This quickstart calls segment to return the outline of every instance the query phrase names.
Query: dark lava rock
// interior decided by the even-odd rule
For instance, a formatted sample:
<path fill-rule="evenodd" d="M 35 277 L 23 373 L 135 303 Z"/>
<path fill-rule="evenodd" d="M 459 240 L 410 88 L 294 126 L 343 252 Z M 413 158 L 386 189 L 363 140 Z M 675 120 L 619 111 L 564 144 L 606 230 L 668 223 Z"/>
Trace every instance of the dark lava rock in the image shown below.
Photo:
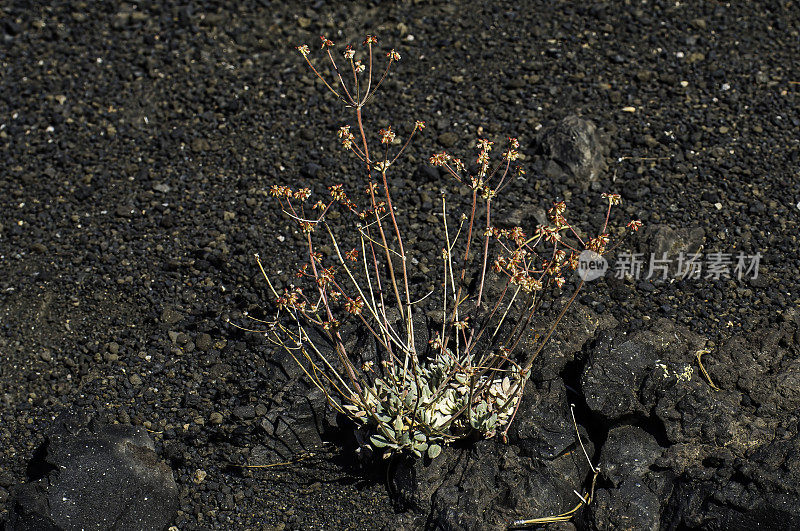
<path fill-rule="evenodd" d="M 322 166 L 318 164 L 314 163 L 307 163 L 301 170 L 301 175 L 307 178 L 317 178 L 322 170 Z"/>
<path fill-rule="evenodd" d="M 642 429 L 627 424 L 610 430 L 602 451 L 599 466 L 603 480 L 607 481 L 608 486 L 599 488 L 595 492 L 595 496 L 590 508 L 590 517 L 593 527 L 597 529 L 627 529 L 656 530 L 660 529 L 660 516 L 671 488 L 670 481 L 674 475 L 668 471 L 655 471 L 651 469 L 656 459 L 662 455 L 662 449 L 654 437 Z"/>
<path fill-rule="evenodd" d="M 506 529 L 509 523 L 517 519 L 560 514 L 573 508 L 578 500 L 573 490 L 580 490 L 589 470 L 589 464 L 580 452 L 565 453 L 551 460 L 545 460 L 520 456 L 516 447 L 494 439 L 481 441 L 470 448 L 445 448 L 440 456 L 428 463 L 421 460 L 403 460 L 396 467 L 392 482 L 401 500 L 414 511 L 401 517 L 397 528 L 416 529 L 420 528 L 473 530 Z"/>
<path fill-rule="evenodd" d="M 575 432 L 567 406 L 565 387 L 561 379 L 539 383 L 532 381 L 525 388 L 520 409 L 509 431 L 509 442 L 519 447 L 520 455 L 543 459 L 552 460 L 576 443 Z"/>
<path fill-rule="evenodd" d="M 655 437 L 643 430 L 634 426 L 624 425 L 610 430 L 603 448 L 599 467 L 604 478 L 608 480 L 614 487 L 618 487 L 623 483 L 633 478 L 640 478 L 645 475 L 655 461 L 661 454 L 662 450 Z"/>
<path fill-rule="evenodd" d="M 325 395 L 318 388 L 313 388 L 302 397 L 294 397 L 288 405 L 270 409 L 260 422 L 260 426 L 265 431 L 266 439 L 263 446 L 269 453 L 263 458 L 284 460 L 289 457 L 310 451 L 322 445 L 322 434 L 331 431 L 336 425 L 336 418 L 334 413 L 328 405 Z"/>
<path fill-rule="evenodd" d="M 143 427 L 106 425 L 80 414 L 65 414 L 58 418 L 39 455 L 30 462 L 29 470 L 42 470 L 41 477 L 11 489 L 12 500 L 8 530 L 19 531 L 113 529 L 148 530 L 165 529 L 176 517 L 178 505 L 178 491 L 170 468 L 158 459 L 152 442 Z"/>
<path fill-rule="evenodd" d="M 568 363 L 574 361 L 576 353 L 580 352 L 584 345 L 598 333 L 614 328 L 618 323 L 610 314 L 599 315 L 588 307 L 578 303 L 574 302 L 567 311 L 557 326 L 553 334 L 542 350 L 533 367 L 533 380 L 548 381 L 558 378 Z M 552 321 L 543 321 L 535 324 L 535 331 L 542 337 L 549 331 Z M 550 311 L 552 319 L 556 318 L 566 300 L 561 300 L 556 308 Z"/>
<path fill-rule="evenodd" d="M 795 338 L 800 326 L 793 314 L 787 314 L 784 322 L 755 332 L 733 337 L 702 358 L 714 383 L 720 388 L 715 391 L 696 367 L 696 352 L 705 341 L 666 319 L 658 320 L 647 329 L 631 334 L 607 334 L 598 341 L 583 374 L 582 383 L 588 406 L 606 422 L 646 425 L 653 438 L 631 426 L 612 429 L 602 452 L 601 468 L 610 485 L 599 489 L 591 513 L 595 528 L 659 529 L 680 527 L 711 529 L 796 529 L 800 520 L 800 435 L 798 431 L 796 380 L 800 348 Z"/>
<path fill-rule="evenodd" d="M 416 180 L 422 183 L 430 183 L 428 182 L 438 183 L 440 178 L 439 171 L 437 168 L 431 165 L 426 162 L 418 165 L 414 175 Z"/>
<path fill-rule="evenodd" d="M 178 311 L 172 308 L 167 307 L 163 309 L 161 316 L 161 322 L 168 325 L 173 325 L 178 323 L 183 319 L 183 315 Z"/>
<path fill-rule="evenodd" d="M 644 261 L 649 262 L 651 253 L 655 260 L 666 260 L 668 267 L 668 279 L 679 274 L 679 265 L 684 272 L 687 268 L 687 262 L 693 254 L 699 252 L 705 241 L 705 232 L 703 228 L 699 227 L 675 229 L 666 225 L 661 224 L 646 227 L 644 232 L 643 239 L 645 247 L 641 250 L 645 251 Z M 652 278 L 662 278 L 665 274 L 656 267 Z M 701 256 L 698 262 L 702 262 Z"/>
<path fill-rule="evenodd" d="M 115 210 L 115 214 L 120 217 L 125 218 L 130 218 L 134 216 L 136 212 L 136 208 L 126 205 L 118 205 Z"/>
<path fill-rule="evenodd" d="M 601 173 L 606 167 L 604 156 L 608 149 L 607 144 L 594 123 L 575 115 L 570 115 L 554 125 L 543 129 L 537 138 L 538 152 L 575 178 L 581 183 L 597 181 Z"/>
<path fill-rule="evenodd" d="M 450 148 L 454 146 L 458 139 L 458 134 L 451 132 L 447 132 L 440 134 L 437 138 L 438 141 L 443 147 Z"/>
<path fill-rule="evenodd" d="M 545 209 L 539 207 L 526 204 L 512 209 L 506 214 L 495 222 L 498 227 L 509 229 L 519 226 L 524 228 L 547 224 L 547 215 Z"/>
<path fill-rule="evenodd" d="M 642 394 L 646 382 L 652 382 L 653 388 L 671 382 L 694 378 L 691 365 L 693 354 L 703 346 L 705 340 L 665 319 L 659 319 L 648 329 L 628 335 L 610 333 L 602 336 L 592 353 L 583 374 L 581 383 L 589 409 L 609 419 L 616 419 L 628 415 L 647 415 L 651 406 Z"/>
<path fill-rule="evenodd" d="M 237 406 L 233 411 L 233 415 L 237 418 L 241 420 L 245 420 L 254 418 L 256 416 L 255 407 L 254 405 L 248 405 Z"/>
<path fill-rule="evenodd" d="M 200 350 L 204 352 L 208 351 L 213 346 L 213 341 L 210 335 L 206 333 L 202 333 L 197 336 L 195 341 L 196 347 Z"/>
<path fill-rule="evenodd" d="M 708 370 L 715 384 L 724 389 L 734 389 L 744 393 L 753 404 L 758 406 L 760 413 L 772 415 L 779 412 L 792 413 L 800 409 L 800 350 L 797 343 L 797 317 L 790 317 L 788 321 L 775 326 L 752 333 L 733 336 L 722 344 L 719 349 L 704 358 Z"/>

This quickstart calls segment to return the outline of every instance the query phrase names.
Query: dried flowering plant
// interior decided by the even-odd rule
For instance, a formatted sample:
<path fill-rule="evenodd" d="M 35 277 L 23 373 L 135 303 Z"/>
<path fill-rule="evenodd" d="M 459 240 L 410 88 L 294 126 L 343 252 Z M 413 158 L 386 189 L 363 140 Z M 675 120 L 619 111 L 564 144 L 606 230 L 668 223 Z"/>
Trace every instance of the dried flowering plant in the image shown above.
<path fill-rule="evenodd" d="M 484 437 L 506 434 L 517 409 L 534 361 L 583 285 L 582 279 L 556 319 L 521 353 L 516 352 L 547 297 L 564 287 L 566 273 L 577 268 L 580 254 L 587 249 L 601 255 L 610 250 L 609 220 L 612 207 L 621 201 L 617 194 L 603 194 L 608 206 L 599 235 L 583 239 L 565 218 L 566 203 L 557 201 L 549 211 L 549 222 L 528 235 L 522 228 L 500 229 L 493 225 L 493 200 L 523 171 L 514 164 L 520 156 L 518 140 L 511 138 L 499 161 L 491 163 L 492 141 L 479 139 L 476 171 L 469 172 L 463 162 L 445 153 L 434 154 L 429 160 L 471 191 L 471 207 L 458 218 L 458 227 L 451 226 L 446 197 L 442 194 L 442 234 L 441 265 L 441 295 L 435 332 L 421 316 L 423 299 L 413 300 L 409 254 L 398 218 L 406 212 L 393 201 L 389 171 L 417 133 L 425 128 L 424 122 L 416 121 L 406 142 L 399 142 L 391 126 L 378 130 L 376 139 L 365 126 L 363 108 L 373 97 L 400 56 L 394 49 L 386 53 L 387 63 L 376 83 L 373 76 L 376 36 L 366 36 L 362 60 L 351 45 L 343 49 L 344 72 L 338 65 L 332 41 L 320 37 L 331 75 L 329 80 L 311 59 L 308 45 L 297 48 L 315 75 L 355 117 L 355 125 L 343 125 L 337 132 L 343 149 L 358 160 L 363 169 L 363 190 L 347 192 L 343 184 L 331 184 L 326 197 L 313 202 L 310 188 L 295 189 L 274 184 L 270 191 L 305 238 L 305 263 L 295 272 L 299 284 L 278 292 L 258 256 L 257 261 L 278 307 L 274 318 L 261 321 L 270 340 L 290 353 L 336 410 L 354 420 L 374 448 L 385 449 L 384 456 L 403 451 L 436 458 L 444 445 L 474 433 Z M 365 330 L 376 346 L 371 357 L 349 339 L 347 329 Z M 341 210 L 346 224 L 335 227 L 328 222 L 332 208 Z M 332 252 L 326 257 L 318 240 L 321 235 Z M 348 249 L 343 242 L 348 235 L 357 244 Z M 631 222 L 628 227 L 636 231 L 640 222 Z"/>

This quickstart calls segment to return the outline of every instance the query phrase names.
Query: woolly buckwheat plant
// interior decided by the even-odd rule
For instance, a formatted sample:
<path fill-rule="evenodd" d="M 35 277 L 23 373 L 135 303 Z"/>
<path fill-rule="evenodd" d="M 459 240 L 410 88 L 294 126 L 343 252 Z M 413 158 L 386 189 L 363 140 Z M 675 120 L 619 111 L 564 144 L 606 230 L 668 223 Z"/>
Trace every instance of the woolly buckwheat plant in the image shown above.
<path fill-rule="evenodd" d="M 384 456 L 403 451 L 435 458 L 446 444 L 474 433 L 484 438 L 508 433 L 533 363 L 583 285 L 581 280 L 571 297 L 540 337 L 523 342 L 546 298 L 561 291 L 568 273 L 578 267 L 578 255 L 587 249 L 601 255 L 609 251 L 608 223 L 612 207 L 621 202 L 617 194 L 603 194 L 608 207 L 600 234 L 583 239 L 567 220 L 564 201 L 550 207 L 548 224 L 535 228 L 530 234 L 521 228 L 501 229 L 493 225 L 493 200 L 523 171 L 514 164 L 519 157 L 517 139 L 510 138 L 498 161 L 492 162 L 492 141 L 478 139 L 477 171 L 470 175 L 464 163 L 446 153 L 435 154 L 429 160 L 471 191 L 471 207 L 453 224 L 442 194 L 441 248 L 430 261 L 441 263 L 440 303 L 435 313 L 441 316 L 429 331 L 420 300 L 412 300 L 409 252 L 399 219 L 407 213 L 393 198 L 390 171 L 416 134 L 426 127 L 417 120 L 405 142 L 395 142 L 396 134 L 389 124 L 375 133 L 365 125 L 364 108 L 375 95 L 400 55 L 391 49 L 380 77 L 374 80 L 376 36 L 367 35 L 361 55 L 348 45 L 339 58 L 330 39 L 320 38 L 329 73 L 311 59 L 308 45 L 297 48 L 309 67 L 354 118 L 354 125 L 344 125 L 336 132 L 344 151 L 358 160 L 363 172 L 363 186 L 349 191 L 341 184 L 330 184 L 324 197 L 312 199 L 312 190 L 275 184 L 270 191 L 304 237 L 304 262 L 295 273 L 299 284 L 278 292 L 257 255 L 258 264 L 275 299 L 276 315 L 264 321 L 266 337 L 290 353 L 336 410 L 353 420 L 374 448 L 385 449 Z M 352 330 L 366 332 L 376 345 L 371 355 L 351 340 Z M 329 214 L 336 208 L 342 213 L 335 227 Z M 332 251 L 323 257 L 321 238 Z M 349 238 L 356 245 L 348 249 L 343 242 Z M 628 227 L 636 231 L 640 222 L 631 222 Z"/>

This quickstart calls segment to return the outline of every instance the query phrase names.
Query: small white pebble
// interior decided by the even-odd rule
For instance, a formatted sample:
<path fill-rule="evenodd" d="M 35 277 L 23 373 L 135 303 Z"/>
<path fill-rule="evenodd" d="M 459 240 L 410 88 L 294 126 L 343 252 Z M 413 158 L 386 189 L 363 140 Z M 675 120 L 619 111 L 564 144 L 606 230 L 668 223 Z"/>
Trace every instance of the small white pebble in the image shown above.
<path fill-rule="evenodd" d="M 628 107 L 624 107 L 621 109 L 623 112 L 627 112 L 631 113 L 636 112 L 636 108 L 631 106 L 626 106 Z"/>
<path fill-rule="evenodd" d="M 718 202 L 714 204 L 714 205 L 717 210 L 722 210 L 723 206 L 722 203 Z"/>
<path fill-rule="evenodd" d="M 730 89 L 730 84 L 728 83 L 723 83 L 721 87 L 721 90 L 726 91 Z"/>
<path fill-rule="evenodd" d="M 680 82 L 681 87 L 688 87 L 689 83 L 688 81 L 684 80 Z"/>

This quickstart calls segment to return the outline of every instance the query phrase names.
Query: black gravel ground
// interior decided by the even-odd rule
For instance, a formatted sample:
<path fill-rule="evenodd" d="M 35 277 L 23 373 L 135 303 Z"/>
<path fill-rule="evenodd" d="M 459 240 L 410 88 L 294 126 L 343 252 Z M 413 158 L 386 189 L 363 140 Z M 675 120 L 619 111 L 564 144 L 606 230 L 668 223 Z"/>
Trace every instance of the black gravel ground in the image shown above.
<path fill-rule="evenodd" d="M 443 183 L 424 165 L 429 154 L 445 148 L 468 159 L 477 135 L 520 137 L 528 174 L 498 204 L 497 216 L 522 216 L 564 197 L 579 225 L 602 217 L 601 190 L 623 194 L 620 219 L 640 218 L 650 230 L 630 244 L 648 254 L 661 226 L 698 233 L 704 252 L 763 254 L 758 279 L 643 281 L 605 279 L 591 286 L 579 301 L 600 314 L 613 314 L 623 332 L 664 316 L 716 344 L 775 322 L 800 303 L 798 228 L 800 203 L 800 5 L 795 1 L 751 2 L 704 1 L 379 3 L 364 5 L 320 1 L 307 8 L 290 2 L 38 2 L 9 0 L 0 4 L 0 500 L 0 521 L 8 515 L 9 488 L 26 480 L 26 467 L 56 414 L 73 407 L 107 420 L 145 426 L 173 472 L 181 494 L 178 529 L 392 529 L 397 510 L 381 472 L 359 470 L 334 440 L 299 462 L 267 469 L 243 469 L 265 440 L 258 419 L 281 402 L 270 349 L 260 337 L 240 333 L 225 322 L 265 303 L 266 291 L 252 256 L 256 252 L 284 271 L 298 261 L 291 226 L 265 192 L 274 183 L 358 182 L 342 161 L 334 134 L 343 121 L 342 112 L 311 77 L 293 46 L 307 42 L 316 53 L 320 34 L 340 43 L 360 43 L 366 33 L 378 33 L 381 46 L 396 48 L 403 58 L 367 113 L 376 128 L 425 120 L 430 126 L 394 174 L 396 191 L 412 214 L 404 221 L 412 232 L 425 222 Z M 607 143 L 606 170 L 591 186 L 547 167 L 533 150 L 538 130 L 573 113 L 594 121 Z M 421 273 L 419 285 L 435 282 Z"/>

